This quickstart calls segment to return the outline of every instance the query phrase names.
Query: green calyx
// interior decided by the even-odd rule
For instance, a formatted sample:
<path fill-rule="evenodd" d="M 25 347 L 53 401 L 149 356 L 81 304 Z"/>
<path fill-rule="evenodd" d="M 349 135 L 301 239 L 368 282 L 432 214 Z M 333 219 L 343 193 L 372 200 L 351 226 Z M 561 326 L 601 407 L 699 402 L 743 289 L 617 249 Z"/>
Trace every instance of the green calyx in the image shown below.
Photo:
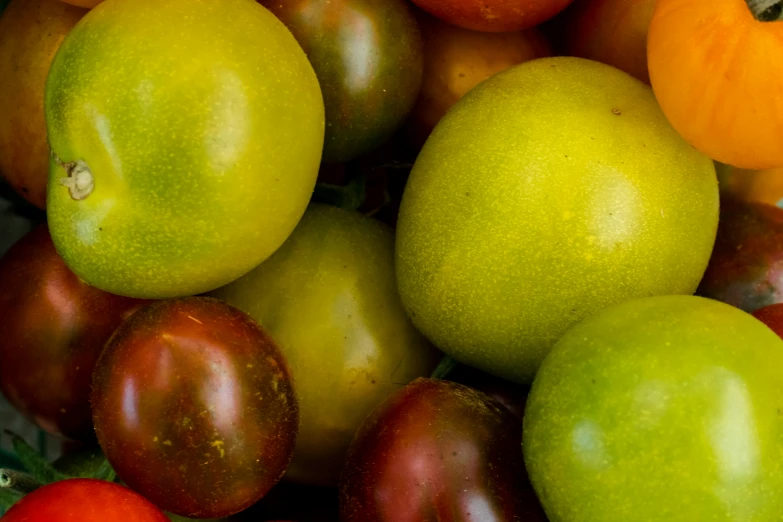
<path fill-rule="evenodd" d="M 771 22 L 783 20 L 783 1 L 779 0 L 746 0 L 749 8 L 757 20 L 764 22 Z"/>

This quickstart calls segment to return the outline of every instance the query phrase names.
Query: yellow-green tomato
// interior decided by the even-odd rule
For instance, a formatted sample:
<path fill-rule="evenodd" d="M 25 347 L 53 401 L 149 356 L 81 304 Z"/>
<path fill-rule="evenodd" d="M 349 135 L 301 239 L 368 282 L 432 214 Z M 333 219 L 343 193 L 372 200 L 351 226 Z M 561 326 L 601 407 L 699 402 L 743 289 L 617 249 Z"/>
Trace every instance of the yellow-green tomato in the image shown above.
<path fill-rule="evenodd" d="M 549 349 L 571 324 L 609 305 L 642 295 L 693 294 L 706 268 L 716 235 L 718 216 L 718 186 L 712 161 L 692 148 L 671 127 L 655 101 L 651 88 L 618 69 L 583 58 L 556 57 L 529 61 L 489 78 L 462 98 L 438 124 L 417 159 L 404 192 L 397 229 L 397 279 L 402 300 L 415 325 L 438 347 L 460 361 L 510 380 L 529 382 Z"/>
<path fill-rule="evenodd" d="M 323 145 L 324 108 L 318 81 L 301 47 L 281 22 L 254 0 L 107 0 L 88 13 L 64 40 L 50 69 L 45 95 L 45 115 L 52 154 L 47 197 L 48 220 L 54 243 L 69 267 L 85 282 L 112 293 L 136 297 L 162 298 L 203 293 L 232 281 L 263 261 L 283 243 L 303 214 L 315 184 Z"/>
<path fill-rule="evenodd" d="M 779 522 L 783 508 L 783 382 L 783 343 L 774 332 L 746 312 L 721 302 L 695 296 L 657 296 L 632 300 L 605 309 L 570 329 L 553 348 L 536 375 L 526 406 L 522 447 L 531 480 L 550 522 Z"/>
<path fill-rule="evenodd" d="M 273 256 L 242 278 L 212 293 L 250 314 L 271 334 L 286 357 L 292 372 L 300 409 L 300 431 L 293 459 L 285 478 L 306 483 L 336 484 L 350 442 L 364 418 L 386 397 L 418 377 L 429 375 L 437 363 L 440 354 L 414 328 L 402 309 L 394 278 L 393 231 L 384 224 L 358 213 L 320 204 L 312 204 L 291 236 Z"/>

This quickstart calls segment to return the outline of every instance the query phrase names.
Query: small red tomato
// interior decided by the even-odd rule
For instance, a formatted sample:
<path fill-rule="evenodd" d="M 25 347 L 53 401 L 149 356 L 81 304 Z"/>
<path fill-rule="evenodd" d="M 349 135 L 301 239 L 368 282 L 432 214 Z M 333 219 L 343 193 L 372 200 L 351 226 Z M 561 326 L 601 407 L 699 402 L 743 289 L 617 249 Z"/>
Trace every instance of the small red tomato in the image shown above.
<path fill-rule="evenodd" d="M 0 260 L 0 372 L 0 389 L 12 404 L 29 419 L 48 432 L 76 439 L 94 438 L 89 399 L 92 371 L 106 341 L 126 317 L 150 301 L 118 296 L 101 291 L 82 282 L 66 265 L 55 249 L 46 225 L 39 225 L 14 245 Z"/>
<path fill-rule="evenodd" d="M 776 333 L 779 337 L 783 338 L 783 303 L 779 303 L 760 308 L 752 313 L 752 315 L 761 321 Z"/>
<path fill-rule="evenodd" d="M 94 424 L 100 445 L 121 480 L 167 511 L 187 517 L 220 518 L 239 512 L 262 498 L 283 474 L 292 457 L 298 431 L 299 413 L 287 361 L 269 336 L 248 315 L 222 301 L 209 297 L 189 297 L 156 302 L 136 312 L 118 328 L 104 349 L 94 372 L 92 397 Z"/>
<path fill-rule="evenodd" d="M 449 23 L 469 29 L 490 32 L 501 32 L 514 31 L 531 28 L 551 18 L 570 4 L 572 0 L 413 0 L 419 7 Z"/>
<path fill-rule="evenodd" d="M 340 521 L 345 522 L 420 522 L 434 520 L 468 522 L 545 521 L 545 516 L 526 475 L 521 448 L 522 424 L 512 413 L 486 394 L 454 382 L 420 378 L 393 394 L 366 419 L 351 444 L 341 477 L 340 492 Z"/>
<path fill-rule="evenodd" d="M 69 479 L 52 483 L 27 494 L 2 517 L 2 522 L 170 522 L 166 515 L 148 500 L 137 493 L 121 485 L 107 481 L 91 479 Z"/>
<path fill-rule="evenodd" d="M 701 296 L 719 300 L 744 310 L 749 313 L 766 306 L 783 302 L 783 209 L 768 204 L 742 202 L 729 197 L 721 200 L 720 218 L 715 246 L 704 276 L 696 293 Z"/>

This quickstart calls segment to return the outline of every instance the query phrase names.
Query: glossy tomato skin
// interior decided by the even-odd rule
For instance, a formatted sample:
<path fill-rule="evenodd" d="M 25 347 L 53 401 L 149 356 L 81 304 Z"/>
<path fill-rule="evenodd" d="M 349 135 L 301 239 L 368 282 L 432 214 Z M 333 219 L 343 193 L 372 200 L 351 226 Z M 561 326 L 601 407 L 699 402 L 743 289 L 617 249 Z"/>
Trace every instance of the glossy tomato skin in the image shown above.
<path fill-rule="evenodd" d="M 783 462 L 778 458 L 783 438 L 783 382 L 779 377 L 783 366 L 783 341 L 760 322 L 738 308 L 696 296 L 658 296 L 627 301 L 594 314 L 569 331 L 552 350 L 536 376 L 527 404 L 524 423 L 523 450 L 530 478 L 551 522 L 613 522 L 622 521 L 669 522 L 718 521 L 771 522 L 779 519 L 783 500 L 777 493 L 783 486 Z"/>
<path fill-rule="evenodd" d="M 390 137 L 402 123 L 414 104 L 421 84 L 423 63 L 421 36 L 415 19 L 405 0 L 259 0 L 289 27 L 305 51 L 318 77 L 323 94 L 326 114 L 326 127 L 323 156 L 323 162 L 344 162 L 368 152 Z"/>
<path fill-rule="evenodd" d="M 783 167 L 783 128 L 779 125 L 783 117 L 783 107 L 778 102 L 783 86 L 783 25 L 778 21 L 760 21 L 755 18 L 746 0 L 658 0 L 648 32 L 648 65 L 651 83 L 660 106 L 675 129 L 696 148 L 717 161 L 744 169 L 767 169 Z"/>
<path fill-rule="evenodd" d="M 302 220 L 284 245 L 268 260 L 242 278 L 212 293 L 248 313 L 272 335 L 288 360 L 294 378 L 301 416 L 299 436 L 293 459 L 286 473 L 287 480 L 310 484 L 336 485 L 349 444 L 365 417 L 385 398 L 413 380 L 431 373 L 441 356 L 412 325 L 401 304 L 394 279 L 394 236 L 389 227 L 362 214 L 323 204 L 311 204 Z"/>
<path fill-rule="evenodd" d="M 485 394 L 453 382 L 420 378 L 388 398 L 365 420 L 351 445 L 341 478 L 340 491 L 341 522 L 421 522 L 446 519 L 454 522 L 545 521 L 526 478 L 520 444 L 522 425 L 508 410 Z"/>
<path fill-rule="evenodd" d="M 214 298 L 191 297 L 156 302 L 136 312 L 113 334 L 96 366 L 93 382 L 92 405 L 97 438 L 107 458 L 123 481 L 165 510 L 182 516 L 213 518 L 231 515 L 256 502 L 280 479 L 292 455 L 298 427 L 298 408 L 287 363 L 269 336 L 243 312 Z"/>
<path fill-rule="evenodd" d="M 655 5 L 655 0 L 575 0 L 556 20 L 562 40 L 561 46 L 563 54 L 596 60 L 619 68 L 648 84 L 650 83 L 647 61 L 647 34 Z"/>
<path fill-rule="evenodd" d="M 137 493 L 121 485 L 107 481 L 91 479 L 69 479 L 52 483 L 27 494 L 2 517 L 3 522 L 170 522 L 166 515 L 148 500 Z"/>
<path fill-rule="evenodd" d="M 751 314 L 765 324 L 776 333 L 779 337 L 783 338 L 783 303 L 777 303 L 756 310 Z"/>
<path fill-rule="evenodd" d="M 531 28 L 551 18 L 570 4 L 572 0 L 413 0 L 419 7 L 451 24 L 474 30 L 492 32 L 503 32 L 514 31 Z"/>
<path fill-rule="evenodd" d="M 3 116 L 0 120 L 0 173 L 19 194 L 36 206 L 42 209 L 46 206 L 46 188 L 49 166 L 49 149 L 46 137 L 43 97 L 47 74 L 55 53 L 65 36 L 87 11 L 64 3 L 59 0 L 14 0 L 8 4 L 0 19 L 0 111 Z"/>
<path fill-rule="evenodd" d="M 280 246 L 302 216 L 315 186 L 323 145 L 324 115 L 319 83 L 302 49 L 286 27 L 267 10 L 251 0 L 136 0 L 127 2 L 105 2 L 89 12 L 66 37 L 52 63 L 45 93 L 45 114 L 52 153 L 47 196 L 47 216 L 53 240 L 69 267 L 86 282 L 109 292 L 133 297 L 164 298 L 199 294 L 221 286 L 249 271 Z M 77 179 L 87 188 L 92 177 L 92 190 L 76 191 L 61 182 Z"/>
<path fill-rule="evenodd" d="M 92 371 L 105 343 L 122 321 L 136 310 L 150 302 L 109 294 L 86 284 L 70 271 L 56 251 L 45 224 L 40 224 L 14 245 L 0 260 L 0 389 L 11 403 L 28 418 L 52 434 L 61 434 L 72 439 L 90 439 L 94 437 L 89 399 Z"/>
<path fill-rule="evenodd" d="M 721 203 L 720 221 L 715 246 L 706 271 L 697 291 L 699 295 L 722 301 L 742 309 L 750 313 L 762 307 L 783 302 L 783 209 L 763 203 L 744 202 L 726 197 Z"/>
<path fill-rule="evenodd" d="M 417 10 L 416 14 L 424 41 L 424 70 L 422 86 L 406 127 L 413 144 L 420 149 L 435 126 L 451 107 L 472 88 L 489 77 L 512 66 L 533 59 L 552 55 L 551 44 L 537 27 L 526 30 L 500 33 L 490 33 L 471 30 L 449 24 L 421 10 Z"/>

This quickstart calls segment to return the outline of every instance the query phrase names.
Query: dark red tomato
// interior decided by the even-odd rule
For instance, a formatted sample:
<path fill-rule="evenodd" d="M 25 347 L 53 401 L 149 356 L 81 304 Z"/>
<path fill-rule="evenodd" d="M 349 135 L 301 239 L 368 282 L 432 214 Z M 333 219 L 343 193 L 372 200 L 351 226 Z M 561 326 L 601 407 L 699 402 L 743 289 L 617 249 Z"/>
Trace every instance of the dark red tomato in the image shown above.
<path fill-rule="evenodd" d="M 530 388 L 528 386 L 506 380 L 469 366 L 460 364 L 455 370 L 448 374 L 447 379 L 470 387 L 488 395 L 502 404 L 522 422 L 527 397 Z"/>
<path fill-rule="evenodd" d="M 573 0 L 413 0 L 419 7 L 445 21 L 458 26 L 479 31 L 496 32 L 514 31 L 531 28 L 551 18 L 564 9 Z"/>
<path fill-rule="evenodd" d="M 389 138 L 402 123 L 412 108 L 420 89 L 423 67 L 423 47 L 417 23 L 405 0 L 258 0 L 271 11 L 290 29 L 305 51 L 315 71 L 322 89 L 326 114 L 326 126 L 323 162 L 344 162 L 370 151 Z"/>
<path fill-rule="evenodd" d="M 720 219 L 715 247 L 706 272 L 697 291 L 698 295 L 722 301 L 742 309 L 750 313 L 760 308 L 783 301 L 783 209 L 767 204 L 742 202 L 725 198 L 721 203 Z"/>
<path fill-rule="evenodd" d="M 137 493 L 121 485 L 106 481 L 91 479 L 68 479 L 46 485 L 26 495 L 9 510 L 2 518 L 2 522 L 170 522 L 166 515 L 148 500 Z"/>
<path fill-rule="evenodd" d="M 783 339 L 783 303 L 777 303 L 779 304 L 770 305 L 759 309 L 753 312 L 752 315 L 764 323 L 779 336 Z"/>
<path fill-rule="evenodd" d="M 241 511 L 262 498 L 281 477 L 291 459 L 298 430 L 299 414 L 287 361 L 267 333 L 242 311 L 214 298 L 188 297 L 156 302 L 135 313 L 121 325 L 107 344 L 96 366 L 93 383 L 93 412 L 98 441 L 121 480 L 163 509 L 179 515 L 202 518 L 219 518 Z"/>
<path fill-rule="evenodd" d="M 392 395 L 367 418 L 352 442 L 342 474 L 340 488 L 340 522 L 427 522 L 439 520 L 454 522 L 541 521 L 545 519 L 526 477 L 521 448 L 521 422 L 499 403 L 485 394 L 454 382 L 420 378 Z"/>
<path fill-rule="evenodd" d="M 114 331 L 127 316 L 150 301 L 117 296 L 86 285 L 68 268 L 55 249 L 46 226 L 42 224 L 36 227 L 13 246 L 0 260 L 0 383 L 0 389 L 12 404 L 29 419 L 51 433 L 77 439 L 94 438 L 89 400 L 92 371 L 104 345 Z"/>

